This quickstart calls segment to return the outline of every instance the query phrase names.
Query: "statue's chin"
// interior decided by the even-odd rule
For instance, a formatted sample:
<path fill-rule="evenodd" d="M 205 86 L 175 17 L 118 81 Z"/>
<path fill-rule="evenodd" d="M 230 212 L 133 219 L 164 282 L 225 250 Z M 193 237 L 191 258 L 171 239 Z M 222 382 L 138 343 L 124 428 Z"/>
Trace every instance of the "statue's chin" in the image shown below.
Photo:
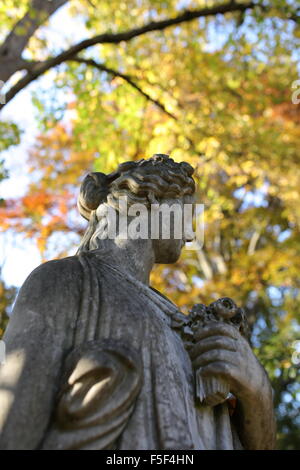
<path fill-rule="evenodd" d="M 180 249 L 180 251 L 168 253 L 162 253 L 155 257 L 155 263 L 160 264 L 171 264 L 177 262 L 180 257 L 181 251 Z"/>
<path fill-rule="evenodd" d="M 184 245 L 184 241 L 180 239 L 166 239 L 164 240 L 154 240 L 153 245 L 155 256 L 155 262 L 162 264 L 171 264 L 177 262 L 180 257 L 182 248 Z"/>

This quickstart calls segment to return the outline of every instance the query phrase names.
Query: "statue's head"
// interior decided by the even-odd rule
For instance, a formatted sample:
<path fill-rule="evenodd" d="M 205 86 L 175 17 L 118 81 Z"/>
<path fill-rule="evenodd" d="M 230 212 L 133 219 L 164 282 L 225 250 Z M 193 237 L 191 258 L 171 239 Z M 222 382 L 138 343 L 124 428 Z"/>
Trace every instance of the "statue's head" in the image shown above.
<path fill-rule="evenodd" d="M 98 249 L 107 235 L 107 223 L 110 214 L 115 213 L 119 220 L 125 206 L 129 222 L 136 222 L 136 213 L 141 220 L 141 211 L 147 224 L 147 238 L 151 239 L 155 255 L 155 263 L 171 263 L 176 261 L 180 255 L 181 249 L 185 242 L 191 240 L 191 228 L 188 224 L 186 215 L 184 224 L 182 224 L 183 208 L 187 205 L 192 206 L 195 189 L 195 184 L 192 176 L 194 169 L 186 162 L 177 163 L 166 155 L 156 154 L 151 159 L 136 161 L 131 161 L 120 164 L 116 171 L 107 175 L 97 172 L 88 174 L 82 183 L 78 200 L 78 207 L 81 215 L 89 221 L 89 226 L 82 241 L 79 251 L 86 251 Z M 178 217 L 181 217 L 180 223 L 183 228 L 182 235 L 178 235 Z M 169 224 L 165 233 L 164 231 L 168 216 Z M 181 210 L 176 215 L 176 208 Z"/>

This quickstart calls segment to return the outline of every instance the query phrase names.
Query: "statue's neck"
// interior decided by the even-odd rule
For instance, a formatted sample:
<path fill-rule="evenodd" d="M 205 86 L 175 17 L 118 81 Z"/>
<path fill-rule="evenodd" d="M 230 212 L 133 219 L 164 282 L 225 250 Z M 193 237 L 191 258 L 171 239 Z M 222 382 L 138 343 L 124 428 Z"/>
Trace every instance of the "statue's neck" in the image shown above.
<path fill-rule="evenodd" d="M 143 283 L 149 286 L 149 277 L 154 264 L 154 252 L 153 252 L 151 240 L 102 240 L 99 249 L 95 250 L 95 254 L 102 260 L 117 268 L 117 269 L 125 274 L 127 273 Z"/>

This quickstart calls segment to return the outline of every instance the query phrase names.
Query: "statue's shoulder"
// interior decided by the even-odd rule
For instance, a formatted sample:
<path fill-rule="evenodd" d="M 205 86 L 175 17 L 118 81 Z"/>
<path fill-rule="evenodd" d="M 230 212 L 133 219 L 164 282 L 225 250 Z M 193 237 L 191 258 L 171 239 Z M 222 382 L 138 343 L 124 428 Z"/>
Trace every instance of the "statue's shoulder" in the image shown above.
<path fill-rule="evenodd" d="M 82 267 L 77 255 L 64 258 L 48 261 L 35 268 L 27 278 L 24 283 L 20 291 L 20 294 L 28 292 L 35 293 L 43 296 L 43 298 L 53 296 L 54 293 L 59 292 L 67 292 L 71 289 L 74 293 L 80 288 L 83 278 Z"/>
<path fill-rule="evenodd" d="M 79 260 L 77 256 L 71 256 L 71 257 L 45 262 L 32 271 L 23 284 L 18 294 L 13 310 L 10 324 L 14 325 L 19 322 L 22 325 L 21 319 L 28 321 L 32 318 L 35 323 L 38 318 L 42 318 L 49 322 L 61 326 L 63 321 L 71 321 L 72 312 L 76 312 L 80 304 L 83 287 L 83 271 Z"/>
<path fill-rule="evenodd" d="M 72 256 L 63 258 L 51 260 L 44 263 L 40 265 L 31 272 L 27 279 L 34 278 L 36 277 L 42 280 L 49 280 L 49 276 L 57 276 L 63 281 L 68 279 L 63 279 L 63 276 L 67 274 L 71 275 L 73 277 L 81 273 L 81 265 L 78 256 Z"/>

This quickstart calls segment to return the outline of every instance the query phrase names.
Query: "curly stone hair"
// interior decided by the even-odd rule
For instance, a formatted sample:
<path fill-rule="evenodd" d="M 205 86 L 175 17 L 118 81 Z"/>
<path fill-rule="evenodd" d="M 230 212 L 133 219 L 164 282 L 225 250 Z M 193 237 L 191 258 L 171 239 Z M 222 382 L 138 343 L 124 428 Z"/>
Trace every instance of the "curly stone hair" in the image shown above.
<path fill-rule="evenodd" d="M 78 201 L 78 207 L 81 215 L 89 221 L 89 226 L 80 245 L 79 252 L 88 250 L 96 247 L 93 242 L 93 248 L 90 243 L 94 233 L 100 223 L 105 229 L 101 215 L 101 211 L 97 211 L 98 207 L 105 203 L 117 209 L 119 208 L 119 199 L 126 196 L 128 206 L 138 203 L 143 204 L 148 208 L 153 204 L 160 204 L 163 200 L 180 198 L 193 195 L 195 191 L 195 183 L 192 177 L 194 170 L 192 166 L 185 162 L 177 163 L 167 155 L 161 154 L 155 154 L 152 158 L 145 160 L 143 159 L 135 162 L 131 161 L 120 164 L 115 172 L 106 175 L 99 172 L 89 173 L 84 179 L 81 186 Z"/>

